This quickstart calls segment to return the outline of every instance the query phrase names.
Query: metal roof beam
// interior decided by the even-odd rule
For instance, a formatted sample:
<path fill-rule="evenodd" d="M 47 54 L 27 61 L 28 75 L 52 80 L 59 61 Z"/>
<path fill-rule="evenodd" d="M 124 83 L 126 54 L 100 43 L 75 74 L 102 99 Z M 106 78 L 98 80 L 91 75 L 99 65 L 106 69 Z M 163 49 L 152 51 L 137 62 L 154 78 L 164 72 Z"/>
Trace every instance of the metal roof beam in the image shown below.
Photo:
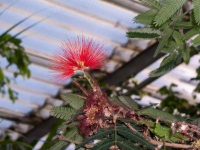
<path fill-rule="evenodd" d="M 109 75 L 105 78 L 102 80 L 110 85 L 114 85 L 116 86 L 121 83 L 127 80 L 131 75 L 136 74 L 154 62 L 163 56 L 165 55 L 161 53 L 156 57 L 153 57 L 153 55 L 157 47 L 158 43 L 155 43 L 144 51 L 142 52 L 127 63 L 126 63 L 121 67 L 117 70 Z"/>

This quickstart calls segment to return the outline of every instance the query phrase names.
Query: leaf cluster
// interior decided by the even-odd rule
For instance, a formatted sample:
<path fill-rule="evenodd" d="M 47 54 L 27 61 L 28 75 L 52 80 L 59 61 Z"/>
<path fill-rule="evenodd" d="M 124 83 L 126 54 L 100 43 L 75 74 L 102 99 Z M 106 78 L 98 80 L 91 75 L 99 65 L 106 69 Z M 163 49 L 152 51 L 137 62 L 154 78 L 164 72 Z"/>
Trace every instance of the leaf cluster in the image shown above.
<path fill-rule="evenodd" d="M 200 104 L 193 105 L 189 104 L 188 100 L 179 97 L 181 93 L 175 91 L 174 88 L 178 86 L 174 84 L 172 84 L 168 87 L 164 86 L 165 87 L 160 88 L 158 92 L 162 95 L 166 96 L 165 97 L 161 102 L 160 105 L 160 109 L 164 110 L 169 113 L 173 114 L 175 109 L 176 111 L 177 109 L 177 113 L 188 115 L 195 118 L 199 116 L 197 113 L 199 110 L 200 112 Z"/>
<path fill-rule="evenodd" d="M 19 75 L 29 78 L 31 74 L 30 75 L 30 71 L 28 67 L 30 63 L 30 61 L 28 56 L 26 53 L 24 48 L 21 44 L 21 39 L 18 38 L 18 36 L 22 34 L 22 33 L 38 24 L 44 20 L 48 18 L 47 17 L 34 23 L 23 29 L 17 33 L 13 35 L 9 34 L 9 32 L 13 30 L 13 29 L 33 16 L 43 10 L 40 10 L 22 19 L 12 26 L 5 31 L 0 35 L 0 53 L 1 57 L 7 58 L 8 64 L 6 67 L 6 70 L 9 66 L 14 65 L 17 67 L 17 71 L 14 72 L 14 78 L 15 78 Z M 4 95 L 6 91 L 8 93 L 11 100 L 14 101 L 17 99 L 17 93 L 14 91 L 9 87 L 8 86 L 8 91 L 5 87 L 5 85 L 9 85 L 10 83 L 11 78 L 8 77 L 4 75 L 2 68 L 0 68 L 0 92 L 3 96 Z M 10 8 L 14 3 L 11 3 L 9 6 L 0 12 L 0 16 Z"/>
<path fill-rule="evenodd" d="M 192 10 L 187 10 L 183 9 L 183 5 L 188 1 L 186 0 L 178 0 L 174 1 L 170 0 L 161 1 L 153 0 L 140 0 L 141 3 L 146 5 L 151 9 L 143 13 L 142 13 L 135 17 L 134 21 L 143 24 L 147 27 L 144 28 L 134 29 L 127 32 L 127 36 L 130 38 L 139 39 L 157 39 L 159 43 L 154 55 L 155 58 L 159 53 L 166 53 L 165 57 L 161 63 L 160 67 L 150 73 L 150 77 L 157 77 L 163 75 L 173 69 L 183 61 L 187 64 L 189 62 L 191 55 L 193 55 L 192 51 L 195 53 L 197 53 L 195 49 L 196 46 L 200 45 L 200 35 L 199 37 L 200 29 L 200 15 L 199 11 L 200 11 L 199 7 L 200 1 L 198 0 L 192 0 L 194 6 Z M 190 16 L 190 19 L 184 19 Z"/>
<path fill-rule="evenodd" d="M 178 133 L 173 134 L 170 126 L 171 122 L 180 121 L 178 118 L 168 113 L 151 107 L 143 108 L 141 109 L 137 103 L 128 96 L 110 97 L 109 100 L 111 102 L 115 105 L 120 106 L 129 110 L 133 110 L 143 119 L 138 122 L 135 120 L 128 118 L 117 118 L 117 121 L 114 127 L 106 129 L 99 128 L 98 132 L 88 138 L 83 139 L 79 132 L 77 128 L 79 124 L 76 119 L 77 115 L 80 114 L 80 110 L 81 110 L 84 104 L 84 99 L 80 98 L 80 96 L 71 93 L 67 93 L 62 95 L 63 100 L 67 102 L 67 106 L 60 106 L 52 108 L 51 115 L 58 118 L 63 120 L 64 122 L 58 129 L 57 133 L 64 136 L 66 138 L 71 140 L 75 143 L 79 142 L 81 144 L 76 144 L 76 149 L 85 149 L 104 150 L 108 149 L 113 146 L 122 149 L 134 150 L 151 149 L 155 149 L 155 146 L 151 144 L 141 132 L 144 126 L 151 126 L 148 132 L 152 134 L 158 138 L 170 142 L 178 142 L 182 140 L 186 140 L 188 139 Z M 57 140 L 54 145 L 49 149 L 54 150 L 58 150 L 63 148 L 69 145 L 69 142 L 63 140 L 59 141 Z M 155 123 L 155 120 L 158 120 L 162 123 Z M 98 141 L 95 145 L 94 141 Z M 162 135 L 167 134 L 164 136 Z M 126 125 L 129 124 L 129 126 Z"/>

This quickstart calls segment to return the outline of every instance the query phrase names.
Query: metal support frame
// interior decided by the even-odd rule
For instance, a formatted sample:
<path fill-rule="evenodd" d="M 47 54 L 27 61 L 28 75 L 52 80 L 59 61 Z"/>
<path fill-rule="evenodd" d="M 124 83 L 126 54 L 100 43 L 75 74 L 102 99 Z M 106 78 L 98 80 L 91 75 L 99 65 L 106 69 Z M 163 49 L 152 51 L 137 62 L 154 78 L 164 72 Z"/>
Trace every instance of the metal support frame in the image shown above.
<path fill-rule="evenodd" d="M 165 55 L 162 53 L 160 53 L 157 57 L 153 57 L 153 55 L 157 47 L 158 43 L 155 43 L 155 44 L 149 47 L 149 48 L 142 52 L 130 61 L 111 74 L 107 76 L 107 77 L 102 80 L 110 85 L 112 85 L 116 86 L 123 82 L 127 80 L 131 75 L 136 74 L 154 62 L 163 56 Z"/>

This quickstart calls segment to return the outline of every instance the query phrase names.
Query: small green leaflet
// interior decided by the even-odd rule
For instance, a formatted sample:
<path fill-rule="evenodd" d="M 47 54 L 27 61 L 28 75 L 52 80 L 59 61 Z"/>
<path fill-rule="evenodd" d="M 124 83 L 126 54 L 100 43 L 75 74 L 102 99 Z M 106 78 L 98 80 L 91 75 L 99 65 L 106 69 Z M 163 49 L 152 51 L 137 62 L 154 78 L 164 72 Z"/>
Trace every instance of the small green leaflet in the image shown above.
<path fill-rule="evenodd" d="M 195 21 L 199 26 L 200 24 L 200 0 L 193 0 L 194 9 L 193 10 Z"/>
<path fill-rule="evenodd" d="M 176 42 L 180 45 L 183 45 L 183 42 L 181 33 L 175 30 L 173 32 L 173 37 Z"/>
<path fill-rule="evenodd" d="M 167 122 L 174 122 L 179 120 L 174 116 L 173 115 L 163 111 L 156 109 L 155 109 L 151 107 L 147 107 L 149 108 L 145 108 L 137 112 L 139 115 L 145 115 L 151 117 L 155 119 L 157 119 Z"/>
<path fill-rule="evenodd" d="M 123 103 L 129 108 L 133 110 L 138 110 L 139 106 L 138 105 L 133 99 L 128 96 L 120 96 L 118 97 L 121 102 Z"/>
<path fill-rule="evenodd" d="M 195 27 L 197 28 L 194 28 L 188 31 L 183 37 L 184 40 L 188 40 L 189 39 L 195 35 L 199 34 L 200 32 L 200 27 Z"/>
<path fill-rule="evenodd" d="M 114 141 L 114 139 L 106 138 L 108 139 L 104 139 L 93 147 L 92 148 L 91 150 L 106 150 L 110 148 L 111 146 L 115 144 Z"/>
<path fill-rule="evenodd" d="M 196 45 L 200 45 L 200 36 L 198 36 L 193 40 L 192 40 L 191 44 L 192 42 L 192 45 L 198 46 Z"/>
<path fill-rule="evenodd" d="M 191 49 L 190 48 L 186 48 L 182 47 L 184 48 L 180 49 L 182 53 L 184 62 L 187 64 L 189 62 L 190 58 L 190 53 Z"/>
<path fill-rule="evenodd" d="M 156 14 L 158 10 L 156 9 L 153 9 L 149 10 L 136 16 L 134 19 L 135 22 L 147 25 L 151 25 L 154 19 L 155 15 Z"/>
<path fill-rule="evenodd" d="M 127 36 L 130 38 L 141 39 L 151 39 L 158 38 L 160 35 L 161 34 L 159 30 L 154 30 L 150 28 L 137 28 L 139 29 L 134 29 L 127 32 Z"/>
<path fill-rule="evenodd" d="M 182 140 L 188 140 L 188 138 L 184 137 L 184 136 L 177 132 L 176 131 L 173 135 L 172 130 L 172 129 L 168 127 L 162 126 L 161 127 L 160 123 L 155 123 L 154 127 L 151 127 L 150 130 L 152 132 L 160 139 L 164 139 L 169 142 L 178 142 Z"/>
<path fill-rule="evenodd" d="M 166 0 L 163 4 L 161 9 L 158 12 L 154 19 L 154 24 L 157 26 L 161 26 L 163 24 L 178 11 L 186 1 L 187 0 L 175 0 L 177 1 L 171 0 Z"/>
<path fill-rule="evenodd" d="M 151 8 L 159 9 L 163 6 L 156 0 L 139 0 L 139 2 Z"/>
<path fill-rule="evenodd" d="M 131 132 L 128 128 L 127 130 L 127 127 L 117 127 L 117 131 L 118 135 L 120 135 L 124 137 L 125 138 L 127 138 L 137 143 L 139 143 L 148 148 L 149 149 L 153 149 L 151 150 L 155 149 L 155 146 L 148 142 L 143 136 L 136 132 L 135 133 Z"/>
<path fill-rule="evenodd" d="M 73 115 L 75 114 L 77 110 L 74 109 L 69 107 L 59 106 L 57 107 L 53 107 L 51 110 L 50 115 L 60 119 L 67 120 Z"/>
<path fill-rule="evenodd" d="M 173 32 L 173 30 L 169 28 L 165 29 L 167 30 L 164 30 L 161 41 L 160 41 L 158 46 L 155 52 L 154 57 L 156 57 L 160 52 L 164 46 L 168 43 L 169 39 Z"/>
<path fill-rule="evenodd" d="M 78 96 L 74 94 L 70 93 L 64 93 L 66 94 L 62 94 L 61 97 L 61 98 L 67 102 L 71 107 L 77 110 L 81 108 L 83 106 L 84 102 L 84 100 Z"/>
<path fill-rule="evenodd" d="M 176 68 L 177 62 L 179 59 L 179 55 L 178 55 L 175 53 L 171 53 L 169 56 L 165 57 L 160 65 L 160 67 L 156 69 L 151 72 L 150 72 L 149 76 L 152 77 L 157 77 L 162 75 L 168 72 L 174 68 L 175 66 Z"/>
<path fill-rule="evenodd" d="M 184 22 L 180 21 L 182 22 L 177 22 L 175 25 L 175 29 L 189 29 L 193 28 L 193 24 L 190 22 Z"/>
<path fill-rule="evenodd" d="M 4 81 L 4 75 L 2 69 L 0 67 L 0 82 Z"/>

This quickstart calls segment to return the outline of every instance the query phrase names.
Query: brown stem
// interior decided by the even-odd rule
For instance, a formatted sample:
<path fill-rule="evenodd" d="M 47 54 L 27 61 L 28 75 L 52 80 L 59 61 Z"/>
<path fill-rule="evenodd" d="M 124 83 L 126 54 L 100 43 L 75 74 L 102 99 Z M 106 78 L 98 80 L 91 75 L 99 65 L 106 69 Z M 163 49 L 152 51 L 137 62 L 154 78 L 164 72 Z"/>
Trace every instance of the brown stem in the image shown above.
<path fill-rule="evenodd" d="M 71 142 L 69 143 L 77 144 L 77 145 L 81 143 L 79 142 L 77 142 L 67 138 L 61 135 L 57 137 L 59 138 L 58 139 L 62 141 Z"/>
<path fill-rule="evenodd" d="M 179 144 L 173 143 L 169 143 L 165 142 L 165 146 L 176 148 L 189 149 L 190 149 L 193 147 L 190 145 Z M 159 141 L 151 140 L 153 139 L 148 139 L 149 142 L 154 145 L 163 145 L 164 143 Z"/>
<path fill-rule="evenodd" d="M 189 149 L 193 147 L 190 145 L 179 144 L 173 143 L 169 143 L 165 142 L 165 146 L 176 148 Z M 156 145 L 164 145 L 164 143 L 162 142 L 153 140 L 149 138 L 146 138 L 148 142 L 149 141 L 151 144 Z M 130 124 L 131 123 L 125 123 L 128 128 L 134 133 L 139 132 L 133 128 Z"/>
<path fill-rule="evenodd" d="M 89 93 L 87 92 L 85 88 L 84 88 L 75 80 L 73 80 L 73 83 L 82 90 L 85 95 L 88 96 Z"/>

